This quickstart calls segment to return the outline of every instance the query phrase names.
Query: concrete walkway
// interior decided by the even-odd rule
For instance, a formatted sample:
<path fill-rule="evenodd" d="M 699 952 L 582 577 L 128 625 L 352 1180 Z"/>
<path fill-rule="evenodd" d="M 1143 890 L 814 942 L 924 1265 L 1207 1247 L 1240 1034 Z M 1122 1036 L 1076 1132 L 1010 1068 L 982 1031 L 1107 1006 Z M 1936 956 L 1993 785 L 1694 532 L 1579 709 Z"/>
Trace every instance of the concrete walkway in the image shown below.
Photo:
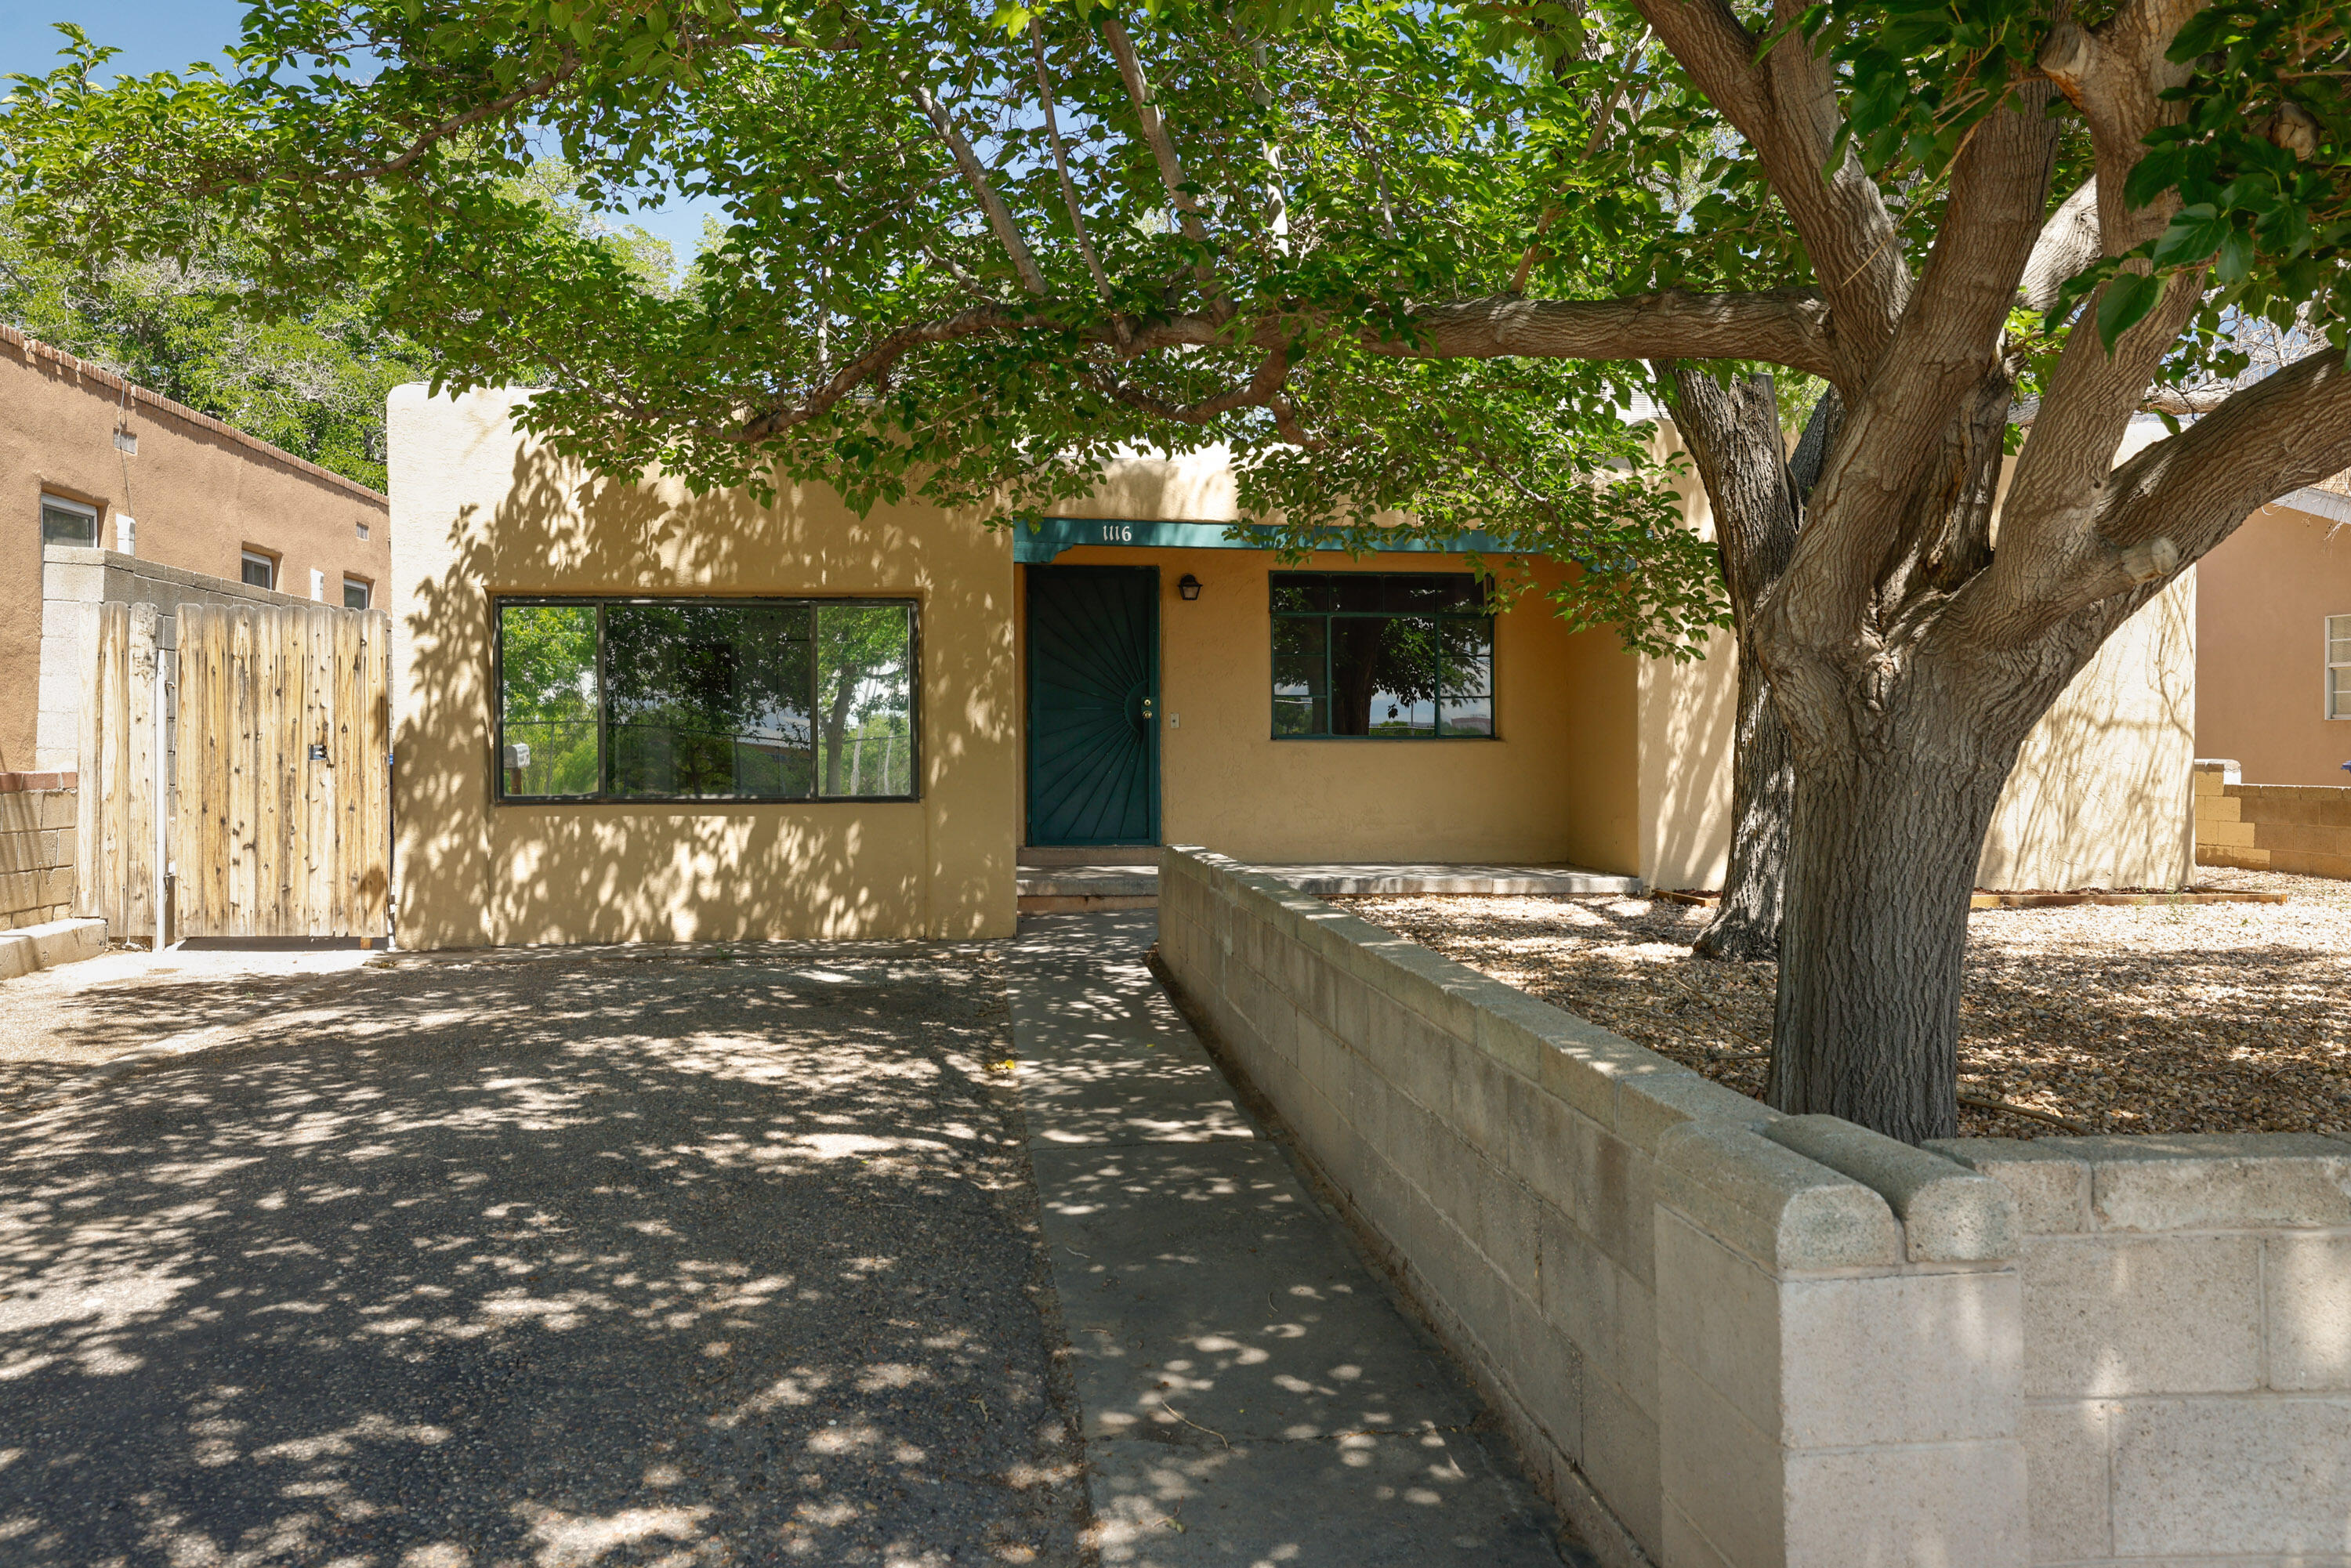
<path fill-rule="evenodd" d="M 1480 1404 L 1364 1269 L 1336 1223 L 1309 1198 L 1277 1145 L 1259 1135 L 1144 962 L 1156 916 L 1142 912 L 1030 917 L 1007 955 L 1013 1034 L 1052 1271 L 1071 1337 L 1103 1563 L 1171 1568 L 1197 1564 L 1347 1565 L 1478 1563 L 1483 1568 L 1559 1568 L 1556 1518 L 1471 1427 Z"/>

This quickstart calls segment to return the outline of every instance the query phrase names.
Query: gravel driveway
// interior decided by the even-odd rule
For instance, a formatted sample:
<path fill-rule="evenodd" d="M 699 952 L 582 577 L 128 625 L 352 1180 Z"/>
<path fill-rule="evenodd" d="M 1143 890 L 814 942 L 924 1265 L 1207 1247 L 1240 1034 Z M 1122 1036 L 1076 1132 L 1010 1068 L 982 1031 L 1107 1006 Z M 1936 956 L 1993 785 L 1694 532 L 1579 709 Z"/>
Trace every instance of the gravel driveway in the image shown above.
<path fill-rule="evenodd" d="M 239 1048 L 134 1078 L 0 1132 L 0 1557 L 13 1564 L 339 1565 L 342 1568 L 618 1568 L 619 1564 L 1071 1563 L 1083 1518 L 1062 1338 L 1036 1234 L 1018 1109 L 992 1066 L 1008 1054 L 1001 981 L 986 952 L 790 946 L 409 959 L 342 976 L 276 1011 Z"/>

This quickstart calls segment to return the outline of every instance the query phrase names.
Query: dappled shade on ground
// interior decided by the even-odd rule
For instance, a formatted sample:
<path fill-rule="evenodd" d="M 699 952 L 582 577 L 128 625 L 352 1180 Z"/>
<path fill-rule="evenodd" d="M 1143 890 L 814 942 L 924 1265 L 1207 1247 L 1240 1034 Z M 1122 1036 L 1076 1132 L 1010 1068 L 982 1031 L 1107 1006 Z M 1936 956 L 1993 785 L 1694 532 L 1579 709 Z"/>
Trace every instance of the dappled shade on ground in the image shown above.
<path fill-rule="evenodd" d="M 2351 883 L 2203 869 L 2203 885 L 2288 892 L 2287 904 L 1998 909 L 1972 913 L 1959 1040 L 1960 1092 L 2059 1115 L 2094 1133 L 2207 1133 L 2351 1130 Z M 1772 1021 L 1776 966 L 1717 962 L 1693 956 L 1687 947 L 1712 911 L 1644 898 L 1448 898 L 1339 900 L 1353 912 L 1760 1099 Z M 1970 1136 L 2058 1135 L 2069 1129 L 2023 1116 L 1962 1106 L 1961 1131 Z"/>
<path fill-rule="evenodd" d="M 132 1079 L 0 1133 L 0 1547 L 11 1563 L 304 1563 L 548 1568 L 779 1561 L 912 1563 L 1066 1561 L 1078 1526 L 1080 1484 L 1016 1111 L 989 1071 L 1008 1052 L 999 978 L 985 952 L 774 947 L 415 959 L 344 977 L 235 1050 Z"/>

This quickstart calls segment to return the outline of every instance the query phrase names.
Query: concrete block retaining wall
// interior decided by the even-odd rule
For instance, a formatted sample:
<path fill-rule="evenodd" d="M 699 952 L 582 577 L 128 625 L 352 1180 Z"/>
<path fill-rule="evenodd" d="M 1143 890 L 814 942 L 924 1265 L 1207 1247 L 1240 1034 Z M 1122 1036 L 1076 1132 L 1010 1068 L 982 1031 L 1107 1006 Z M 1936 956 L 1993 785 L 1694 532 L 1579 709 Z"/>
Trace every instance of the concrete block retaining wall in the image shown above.
<path fill-rule="evenodd" d="M 0 773 L 0 931 L 67 918 L 75 902 L 77 809 L 76 773 Z"/>
<path fill-rule="evenodd" d="M 2316 1134 L 1955 1140 L 1934 1147 L 2001 1181 L 2017 1195 L 2023 1230 L 2024 1420 L 2033 1561 L 2044 1563 L 2134 1564 L 2227 1558 L 2235 1563 L 2351 1563 L 2351 1142 Z"/>
<path fill-rule="evenodd" d="M 1249 1088 L 1273 1107 L 1359 1230 L 1500 1411 L 1535 1476 L 1604 1559 L 1685 1565 L 2083 1563 L 2204 1555 L 2351 1563 L 2351 1411 L 2335 1389 L 2276 1383 L 2278 1365 L 2332 1367 L 2351 1358 L 2351 1272 L 2330 1202 L 2351 1202 L 2340 1144 L 2180 1139 L 2158 1160 L 2150 1140 L 2089 1140 L 2096 1148 L 1980 1140 L 1917 1150 L 1829 1117 L 1782 1117 L 1665 1059 L 1220 856 L 1171 847 L 1161 867 L 1160 950 L 1169 973 Z M 2259 1379 L 2172 1390 L 2147 1361 L 2150 1343 L 2239 1343 L 2249 1331 L 2264 1345 Z M 2208 1495 L 2267 1465 L 2296 1500 L 2285 1517 L 2335 1523 L 2328 1545 Z M 2241 1268 L 2288 1270 L 2305 1305 L 2281 1313 L 2265 1284 L 2248 1297 Z M 2199 1469 L 2224 1427 L 2234 1469 Z M 2078 1175 L 2078 1208 L 2052 1195 Z M 2255 1239 L 2208 1247 L 2214 1228 Z"/>
<path fill-rule="evenodd" d="M 2244 785 L 2235 761 L 2199 758 L 2195 765 L 2194 793 L 2196 859 L 2201 864 L 2351 879 L 2351 787 Z"/>

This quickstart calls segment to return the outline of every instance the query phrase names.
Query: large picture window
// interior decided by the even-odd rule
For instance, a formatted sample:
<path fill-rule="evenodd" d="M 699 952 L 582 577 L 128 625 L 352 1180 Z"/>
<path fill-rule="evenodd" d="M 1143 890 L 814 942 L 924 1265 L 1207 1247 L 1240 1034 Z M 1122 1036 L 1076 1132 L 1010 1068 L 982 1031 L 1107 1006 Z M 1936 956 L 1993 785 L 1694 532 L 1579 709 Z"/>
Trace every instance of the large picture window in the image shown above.
<path fill-rule="evenodd" d="M 1290 573 L 1271 573 L 1274 737 L 1493 738 L 1493 619 L 1478 580 L 1470 574 Z"/>
<path fill-rule="evenodd" d="M 499 793 L 506 800 L 902 800 L 914 797 L 915 606 L 906 601 L 704 600 L 668 601 L 504 601 L 497 608 Z"/>

